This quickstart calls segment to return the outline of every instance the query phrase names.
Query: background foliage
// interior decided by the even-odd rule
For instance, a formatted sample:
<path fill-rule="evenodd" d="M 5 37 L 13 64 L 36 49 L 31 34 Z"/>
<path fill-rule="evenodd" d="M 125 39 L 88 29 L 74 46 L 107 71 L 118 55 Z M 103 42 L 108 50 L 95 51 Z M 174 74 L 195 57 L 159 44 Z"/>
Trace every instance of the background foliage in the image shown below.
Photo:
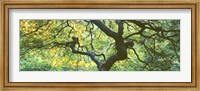
<path fill-rule="evenodd" d="M 78 38 L 78 44 L 74 46 L 78 50 L 84 52 L 88 52 L 97 54 L 96 56 L 102 63 L 105 63 L 107 58 L 108 58 L 117 52 L 115 40 L 109 36 L 98 27 L 94 23 L 89 20 L 20 20 L 20 70 L 23 71 L 98 71 L 97 65 L 89 56 L 73 53 L 71 48 L 65 44 L 68 42 L 73 41 L 73 37 Z M 119 20 L 123 22 L 123 37 L 125 42 L 131 41 L 135 44 L 131 48 L 126 50 L 127 52 L 127 57 L 123 60 L 119 60 L 115 62 L 109 70 L 112 71 L 180 71 L 180 20 L 134 20 L 135 22 L 130 21 L 132 20 Z M 114 32 L 118 32 L 118 25 L 117 20 L 100 20 L 101 23 Z M 141 33 L 136 33 L 143 29 L 142 28 L 139 23 L 143 24 L 145 28 Z M 99 54 L 101 56 L 97 56 Z"/>

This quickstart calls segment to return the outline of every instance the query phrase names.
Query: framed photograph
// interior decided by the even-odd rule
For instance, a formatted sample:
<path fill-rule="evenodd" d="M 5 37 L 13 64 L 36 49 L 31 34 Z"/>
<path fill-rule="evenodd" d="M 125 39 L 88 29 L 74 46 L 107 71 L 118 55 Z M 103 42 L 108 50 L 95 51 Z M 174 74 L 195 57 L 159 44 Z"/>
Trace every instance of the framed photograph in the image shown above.
<path fill-rule="evenodd" d="M 124 89 L 141 90 L 149 89 L 160 90 L 164 88 L 171 90 L 173 88 L 178 91 L 180 89 L 184 91 L 186 88 L 192 90 L 199 90 L 199 71 L 198 44 L 199 6 L 198 1 L 184 2 L 156 2 L 116 1 L 93 1 L 75 2 L 71 1 L 57 2 L 36 1 L 22 2 L 2 1 L 2 39 L 1 46 L 3 50 L 1 60 L 2 70 L 2 82 L 3 89 L 16 88 L 23 88 L 23 89 L 36 87 L 54 89 L 62 88 L 65 90 L 95 89 L 114 90 Z"/>

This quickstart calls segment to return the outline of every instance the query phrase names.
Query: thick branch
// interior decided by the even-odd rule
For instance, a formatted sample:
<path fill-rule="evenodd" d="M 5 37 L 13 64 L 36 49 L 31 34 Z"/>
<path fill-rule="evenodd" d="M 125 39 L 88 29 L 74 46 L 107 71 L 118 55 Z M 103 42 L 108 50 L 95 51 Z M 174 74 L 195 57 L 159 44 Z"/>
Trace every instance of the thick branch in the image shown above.
<path fill-rule="evenodd" d="M 93 53 L 89 52 L 84 52 L 76 50 L 75 49 L 74 47 L 71 47 L 73 53 L 77 54 L 86 55 L 90 57 L 96 64 L 98 68 L 99 68 L 102 63 L 97 59 Z"/>
<path fill-rule="evenodd" d="M 129 47 L 133 47 L 134 43 L 131 41 L 129 41 L 125 43 L 123 42 L 123 38 L 120 38 L 117 42 L 116 40 L 116 45 L 117 53 L 109 57 L 106 61 L 107 62 L 103 64 L 101 70 L 104 70 L 102 71 L 107 70 L 105 71 L 109 70 L 110 70 L 110 69 L 115 62 L 121 60 L 123 60 L 127 58 L 127 48 Z"/>
<path fill-rule="evenodd" d="M 83 52 L 75 49 L 75 45 L 78 44 L 79 44 L 78 39 L 77 37 L 73 37 L 72 39 L 74 40 L 70 42 L 66 42 L 66 46 L 70 46 L 71 49 L 73 53 L 77 54 L 86 55 L 90 57 L 96 64 L 99 70 L 100 66 L 101 68 L 102 63 L 99 61 L 101 60 L 99 60 L 95 57 L 95 53 L 93 52 Z"/>
<path fill-rule="evenodd" d="M 118 25 L 118 34 L 121 35 L 123 34 L 123 28 L 124 30 L 123 23 L 123 22 L 119 20 L 116 20 L 116 22 Z"/>
<path fill-rule="evenodd" d="M 115 38 L 117 34 L 117 33 L 111 30 L 102 23 L 101 21 L 97 20 L 91 20 L 92 24 L 93 23 L 101 29 L 101 31 L 102 31 L 107 35 L 113 38 Z"/>
<path fill-rule="evenodd" d="M 145 24 L 139 21 L 135 20 L 126 20 L 133 23 L 142 28 L 146 27 L 145 26 Z"/>

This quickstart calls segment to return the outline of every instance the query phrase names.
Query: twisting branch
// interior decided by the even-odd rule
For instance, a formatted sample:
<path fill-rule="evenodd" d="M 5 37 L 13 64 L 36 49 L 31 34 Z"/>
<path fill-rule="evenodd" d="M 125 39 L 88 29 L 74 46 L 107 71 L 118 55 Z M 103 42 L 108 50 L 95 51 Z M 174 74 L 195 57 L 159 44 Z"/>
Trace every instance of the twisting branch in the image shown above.
<path fill-rule="evenodd" d="M 153 56 L 149 51 L 149 49 L 145 43 L 146 39 L 147 38 L 144 39 L 142 45 L 143 43 L 144 47 L 149 55 L 151 56 L 151 60 L 149 61 L 153 61 L 154 57 Z"/>
<path fill-rule="evenodd" d="M 98 68 L 99 70 L 102 64 L 100 61 L 101 60 L 99 60 L 95 57 L 95 53 L 93 52 L 83 52 L 75 49 L 76 44 L 79 44 L 78 37 L 72 37 L 73 41 L 67 42 L 66 41 L 66 46 L 69 46 L 71 49 L 73 53 L 77 54 L 86 55 L 90 57 L 96 64 Z"/>
<path fill-rule="evenodd" d="M 90 34 L 90 38 L 91 42 L 90 44 L 92 48 L 92 50 L 96 50 L 95 49 L 93 45 L 93 34 L 92 30 L 94 29 L 94 25 L 92 24 L 91 23 L 92 27 L 92 28 L 89 29 Z M 89 22 L 88 26 L 90 24 Z"/>
<path fill-rule="evenodd" d="M 173 46 L 175 54 L 178 60 L 179 62 L 180 60 L 180 56 L 179 56 L 177 51 L 176 48 L 176 44 L 174 43 L 177 43 L 173 40 L 169 38 L 171 37 L 167 37 L 164 35 L 164 31 L 161 31 L 161 35 L 159 34 L 156 35 L 159 36 L 159 37 L 167 40 L 171 42 Z"/>
<path fill-rule="evenodd" d="M 140 62 L 144 63 L 144 61 L 140 59 L 140 58 L 135 49 L 133 48 L 129 48 L 133 50 L 137 58 Z"/>
<path fill-rule="evenodd" d="M 133 33 L 129 35 L 124 38 L 123 37 L 123 29 L 124 31 L 123 22 L 125 21 L 117 20 L 116 22 L 118 25 L 118 31 L 117 33 L 110 29 L 104 24 L 101 21 L 97 20 L 91 20 L 91 22 L 95 25 L 108 36 L 114 39 L 115 41 L 115 48 L 117 52 L 106 59 L 104 54 L 95 54 L 95 52 L 94 51 L 90 52 L 86 52 L 80 51 L 75 47 L 78 43 L 79 45 L 78 39 L 77 37 L 73 37 L 73 41 L 67 42 L 66 41 L 66 45 L 70 47 L 73 53 L 77 54 L 86 55 L 88 56 L 97 64 L 98 70 L 103 71 L 105 71 L 110 70 L 110 69 L 115 62 L 120 60 L 124 60 L 128 58 L 127 55 L 127 50 L 128 48 L 133 50 L 136 56 L 139 61 L 145 64 L 145 67 L 150 65 L 145 61 L 144 61 L 141 59 L 140 58 L 136 51 L 133 47 L 134 46 L 134 42 L 132 41 L 124 42 L 124 40 L 129 38 L 130 36 L 139 34 L 140 35 L 145 38 L 152 38 L 152 37 L 157 35 L 158 36 L 161 31 L 161 35 L 160 36 L 166 38 L 163 33 L 163 30 L 158 27 L 159 28 L 156 28 L 152 26 L 145 23 L 139 22 L 141 21 L 131 20 L 127 20 L 132 23 L 133 23 L 141 28 L 138 32 Z M 144 35 L 143 32 L 145 29 L 149 29 L 148 28 L 156 32 L 156 33 L 153 34 L 149 36 Z M 105 63 L 102 63 L 98 58 L 97 60 L 96 56 L 103 56 L 105 61 Z M 148 51 L 149 54 L 152 58 L 151 60 L 153 60 L 152 56 L 147 49 L 147 48 L 144 42 L 145 49 Z M 155 40 L 154 42 L 154 51 L 155 49 Z M 90 29 L 90 36 L 92 34 L 91 30 Z M 91 41 L 92 40 L 92 36 L 89 37 L 91 37 Z"/>
<path fill-rule="evenodd" d="M 144 28 L 140 28 L 142 29 L 137 32 L 131 34 L 125 37 L 124 38 L 124 39 L 128 39 L 130 37 L 134 35 L 141 34 L 139 35 L 143 35 L 142 32 L 146 29 Z"/>
<path fill-rule="evenodd" d="M 107 33 L 105 34 L 113 38 L 116 37 L 117 33 L 111 30 L 102 23 L 101 21 L 97 20 L 91 20 L 92 24 L 93 23 L 101 29 L 101 31 L 103 31 L 105 33 Z"/>
<path fill-rule="evenodd" d="M 101 70 L 110 70 L 110 69 L 115 62 L 119 60 L 123 60 L 127 58 L 127 53 L 126 49 L 127 49 L 125 46 L 123 37 L 122 36 L 123 32 L 123 28 L 120 28 L 121 27 L 123 27 L 123 23 L 118 22 L 119 25 L 119 31 L 118 29 L 119 34 L 111 30 L 102 23 L 101 21 L 97 20 L 91 20 L 92 24 L 93 23 L 101 29 L 101 31 L 102 31 L 107 35 L 111 37 L 115 40 L 116 47 L 115 47 L 117 51 L 117 53 L 109 57 L 108 58 L 104 64 L 102 64 Z"/>
<path fill-rule="evenodd" d="M 133 23 L 140 27 L 140 28 L 144 28 L 145 26 L 145 24 L 139 21 L 135 20 L 126 20 Z"/>
<path fill-rule="evenodd" d="M 95 56 L 103 56 L 104 60 L 105 62 L 106 60 L 106 58 L 104 54 L 95 54 Z"/>
<path fill-rule="evenodd" d="M 129 48 L 133 50 L 136 56 L 139 61 L 145 64 L 145 67 L 150 65 L 146 62 L 142 60 L 141 60 L 139 56 L 134 48 Z"/>
<path fill-rule="evenodd" d="M 118 34 L 121 35 L 123 34 L 123 28 L 124 30 L 123 23 L 123 22 L 119 20 L 116 20 L 116 22 L 118 25 Z"/>
<path fill-rule="evenodd" d="M 69 21 L 66 22 L 69 28 L 70 27 L 71 28 L 69 32 L 68 37 L 71 37 L 71 34 L 74 29 L 74 27 L 72 27 L 69 23 Z"/>

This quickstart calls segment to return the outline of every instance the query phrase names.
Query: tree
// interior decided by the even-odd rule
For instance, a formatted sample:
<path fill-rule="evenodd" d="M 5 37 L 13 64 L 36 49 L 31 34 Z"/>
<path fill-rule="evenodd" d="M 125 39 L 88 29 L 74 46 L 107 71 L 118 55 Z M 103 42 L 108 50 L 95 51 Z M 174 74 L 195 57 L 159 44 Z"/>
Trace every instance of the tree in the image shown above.
<path fill-rule="evenodd" d="M 135 70 L 163 70 L 161 71 L 170 70 L 180 70 L 180 21 L 178 20 L 20 20 L 20 65 L 21 70 L 97 70 L 101 71 L 116 70 L 122 70 L 126 71 Z M 31 69 L 31 65 L 34 63 L 35 64 L 40 64 L 42 65 Z"/>

